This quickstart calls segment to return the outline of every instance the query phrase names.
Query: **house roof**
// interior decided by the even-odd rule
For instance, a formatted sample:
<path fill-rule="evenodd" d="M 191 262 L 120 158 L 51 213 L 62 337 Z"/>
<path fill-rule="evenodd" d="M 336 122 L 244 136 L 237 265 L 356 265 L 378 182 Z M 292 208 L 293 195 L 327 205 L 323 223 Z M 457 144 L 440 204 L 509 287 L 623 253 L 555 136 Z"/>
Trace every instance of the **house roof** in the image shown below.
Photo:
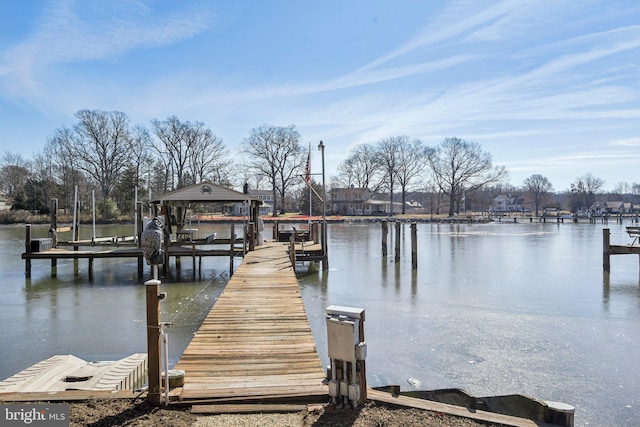
<path fill-rule="evenodd" d="M 243 193 L 206 181 L 189 186 L 170 192 L 164 194 L 152 200 L 151 203 L 158 204 L 165 202 L 202 203 L 211 203 L 220 202 L 227 203 L 232 202 L 253 201 L 261 205 L 262 201 L 259 199 Z"/>

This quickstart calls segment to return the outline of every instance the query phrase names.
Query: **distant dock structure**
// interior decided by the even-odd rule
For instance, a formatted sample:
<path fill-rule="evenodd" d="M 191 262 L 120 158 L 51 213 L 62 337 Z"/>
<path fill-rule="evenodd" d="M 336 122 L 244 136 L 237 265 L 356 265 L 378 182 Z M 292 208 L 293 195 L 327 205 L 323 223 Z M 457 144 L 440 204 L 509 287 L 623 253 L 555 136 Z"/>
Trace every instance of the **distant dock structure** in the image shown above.
<path fill-rule="evenodd" d="M 180 269 L 181 257 L 192 257 L 194 276 L 196 271 L 196 259 L 200 268 L 202 257 L 211 256 L 230 257 L 230 272 L 233 272 L 234 257 L 242 257 L 249 251 L 253 251 L 258 240 L 257 226 L 259 219 L 259 207 L 262 201 L 249 195 L 208 182 L 202 182 L 163 195 L 151 201 L 151 216 L 161 216 L 164 220 L 166 237 L 164 241 L 164 272 L 168 271 L 170 258 L 174 257 L 176 269 Z M 79 259 L 87 259 L 89 276 L 92 277 L 94 260 L 102 258 L 136 258 L 138 263 L 138 276 L 143 277 L 144 259 L 140 245 L 140 236 L 143 226 L 140 204 L 136 202 L 135 236 L 120 237 L 93 237 L 89 240 L 79 240 L 77 216 L 74 209 L 74 222 L 72 227 L 58 227 L 57 221 L 58 199 L 52 199 L 51 222 L 48 238 L 33 238 L 31 225 L 26 224 L 25 251 L 21 256 L 25 261 L 25 275 L 30 278 L 32 260 L 51 260 L 51 275 L 57 275 L 57 259 L 74 259 L 74 269 L 77 274 Z M 201 239 L 196 237 L 187 216 L 189 209 L 198 204 L 236 204 L 243 203 L 245 213 L 244 220 L 231 222 L 229 239 L 208 236 Z M 66 241 L 60 240 L 60 234 L 72 232 L 72 237 Z M 243 229 L 235 230 L 236 224 Z"/>

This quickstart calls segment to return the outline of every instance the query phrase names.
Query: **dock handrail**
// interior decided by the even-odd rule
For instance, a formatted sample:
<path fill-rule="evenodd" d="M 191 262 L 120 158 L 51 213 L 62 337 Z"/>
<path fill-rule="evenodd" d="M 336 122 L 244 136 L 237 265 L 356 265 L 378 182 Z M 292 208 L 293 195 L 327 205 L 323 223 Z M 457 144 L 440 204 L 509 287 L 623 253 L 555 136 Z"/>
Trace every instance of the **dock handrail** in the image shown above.
<path fill-rule="evenodd" d="M 637 242 L 640 237 L 640 226 L 628 226 L 627 225 L 626 230 L 630 237 L 633 238 L 631 245 L 633 245 Z"/>

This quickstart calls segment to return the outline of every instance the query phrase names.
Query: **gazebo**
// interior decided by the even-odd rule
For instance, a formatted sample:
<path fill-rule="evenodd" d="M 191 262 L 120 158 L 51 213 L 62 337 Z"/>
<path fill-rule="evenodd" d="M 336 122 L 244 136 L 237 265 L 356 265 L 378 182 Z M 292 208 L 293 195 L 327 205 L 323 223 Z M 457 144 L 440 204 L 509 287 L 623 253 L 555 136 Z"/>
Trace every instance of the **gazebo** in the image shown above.
<path fill-rule="evenodd" d="M 263 202 L 259 199 L 251 196 L 207 181 L 203 181 L 159 196 L 150 201 L 153 211 L 155 215 L 163 215 L 165 219 L 165 228 L 169 235 L 176 233 L 176 240 L 179 235 L 183 234 L 188 223 L 186 219 L 187 210 L 198 204 L 230 204 L 243 203 L 247 205 L 249 216 L 249 225 L 248 234 L 251 238 L 249 245 L 250 250 L 254 247 L 257 236 L 255 230 L 259 216 L 259 207 Z M 170 242 L 165 241 L 165 246 L 168 248 Z M 164 251 L 167 256 L 169 251 Z"/>

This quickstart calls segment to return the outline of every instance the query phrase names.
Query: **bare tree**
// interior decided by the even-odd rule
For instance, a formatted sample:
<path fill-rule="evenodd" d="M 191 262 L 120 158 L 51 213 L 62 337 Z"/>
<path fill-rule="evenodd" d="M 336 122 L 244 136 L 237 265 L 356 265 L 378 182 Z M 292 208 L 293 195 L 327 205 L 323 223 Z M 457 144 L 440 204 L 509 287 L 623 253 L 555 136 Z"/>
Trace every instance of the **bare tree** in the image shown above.
<path fill-rule="evenodd" d="M 576 212 L 581 209 L 588 209 L 596 202 L 596 194 L 600 192 L 604 184 L 604 180 L 593 176 L 591 172 L 589 172 L 575 180 L 570 187 L 571 194 L 570 205 L 571 212 Z"/>
<path fill-rule="evenodd" d="M 384 177 L 383 180 L 384 184 L 389 191 L 389 215 L 393 215 L 393 202 L 395 185 L 401 161 L 400 151 L 400 147 L 406 137 L 404 136 L 398 136 L 381 139 L 376 145 L 376 161 L 379 165 Z"/>
<path fill-rule="evenodd" d="M 152 120 L 153 131 L 158 140 L 153 143 L 155 149 L 167 168 L 167 175 L 172 180 L 171 184 L 168 185 L 170 189 L 175 190 L 185 186 L 184 179 L 188 161 L 188 154 L 189 148 L 186 136 L 187 130 L 187 125 L 183 123 L 175 116 L 171 116 L 164 121 Z M 173 182 L 174 177 L 178 182 Z"/>
<path fill-rule="evenodd" d="M 418 138 L 410 141 L 408 137 L 398 137 L 399 163 L 397 171 L 397 178 L 402 194 L 402 213 L 406 214 L 406 194 L 410 187 L 412 181 L 420 175 L 428 164 L 430 158 L 433 154 L 435 150 L 425 146 Z"/>
<path fill-rule="evenodd" d="M 185 136 L 187 137 L 190 150 L 188 154 L 189 164 L 189 169 L 196 183 L 208 179 L 218 184 L 228 180 L 228 172 L 231 162 L 227 157 L 227 152 L 222 139 L 217 136 L 209 129 L 204 127 L 204 122 L 197 122 L 190 126 Z"/>
<path fill-rule="evenodd" d="M 223 177 L 226 177 L 230 163 L 226 158 L 227 152 L 221 138 L 217 137 L 203 122 L 182 122 L 175 116 L 171 116 L 164 121 L 152 120 L 154 133 L 157 139 L 153 145 L 167 168 L 167 174 L 172 180 L 171 189 L 177 189 L 207 179 L 220 183 Z"/>
<path fill-rule="evenodd" d="M 267 177 L 270 181 L 274 200 L 273 211 L 273 216 L 278 216 L 278 195 L 284 204 L 286 190 L 295 183 L 296 178 L 301 174 L 306 157 L 303 153 L 299 142 L 300 136 L 293 124 L 287 127 L 278 127 L 266 124 L 251 130 L 249 136 L 243 140 L 243 151 L 250 157 L 249 165 L 254 174 Z"/>
<path fill-rule="evenodd" d="M 352 149 L 346 160 L 341 163 L 338 168 L 338 182 L 344 187 L 351 187 L 352 185 L 359 188 L 367 188 L 374 192 L 378 190 L 381 184 L 380 179 L 380 165 L 377 161 L 375 147 L 370 144 L 361 144 Z"/>
<path fill-rule="evenodd" d="M 131 145 L 131 150 L 129 158 L 130 168 L 134 171 L 135 179 L 135 186 L 140 189 L 143 183 L 143 176 L 149 173 L 152 166 L 153 159 L 151 153 L 151 138 L 149 132 L 144 126 L 137 125 L 132 128 L 130 147 Z"/>
<path fill-rule="evenodd" d="M 0 165 L 0 184 L 2 189 L 7 196 L 13 199 L 23 196 L 21 194 L 24 190 L 24 185 L 29 175 L 30 163 L 19 154 L 12 153 L 7 151 L 3 156 Z"/>
<path fill-rule="evenodd" d="M 548 201 L 553 191 L 553 187 L 550 181 L 545 177 L 539 174 L 534 174 L 524 180 L 523 185 L 526 198 L 530 203 L 534 205 L 536 218 L 539 214 L 539 208 Z"/>
<path fill-rule="evenodd" d="M 57 132 L 54 137 L 60 148 L 66 152 L 65 157 L 77 159 L 75 165 L 89 176 L 100 188 L 104 209 L 103 216 L 107 217 L 107 201 L 113 188 L 118 182 L 122 173 L 126 169 L 131 150 L 131 136 L 128 116 L 120 111 L 79 110 L 75 115 L 80 122 L 74 126 L 72 134 L 67 131 Z"/>
<path fill-rule="evenodd" d="M 482 150 L 478 143 L 470 142 L 455 137 L 445 139 L 430 160 L 430 165 L 435 177 L 435 181 L 440 186 L 440 190 L 449 197 L 449 216 L 452 216 L 459 211 L 459 203 L 465 191 L 473 191 L 489 184 L 498 182 L 506 178 L 508 174 L 504 166 L 493 167 L 491 156 L 488 152 Z"/>
<path fill-rule="evenodd" d="M 73 207 L 74 188 L 77 185 L 87 184 L 87 180 L 77 164 L 79 160 L 74 154 L 73 148 L 76 144 L 76 135 L 72 129 L 64 127 L 55 130 L 53 136 L 48 140 L 46 151 L 53 157 L 53 171 L 56 181 L 60 186 L 62 199 L 59 206 L 69 212 Z"/>

